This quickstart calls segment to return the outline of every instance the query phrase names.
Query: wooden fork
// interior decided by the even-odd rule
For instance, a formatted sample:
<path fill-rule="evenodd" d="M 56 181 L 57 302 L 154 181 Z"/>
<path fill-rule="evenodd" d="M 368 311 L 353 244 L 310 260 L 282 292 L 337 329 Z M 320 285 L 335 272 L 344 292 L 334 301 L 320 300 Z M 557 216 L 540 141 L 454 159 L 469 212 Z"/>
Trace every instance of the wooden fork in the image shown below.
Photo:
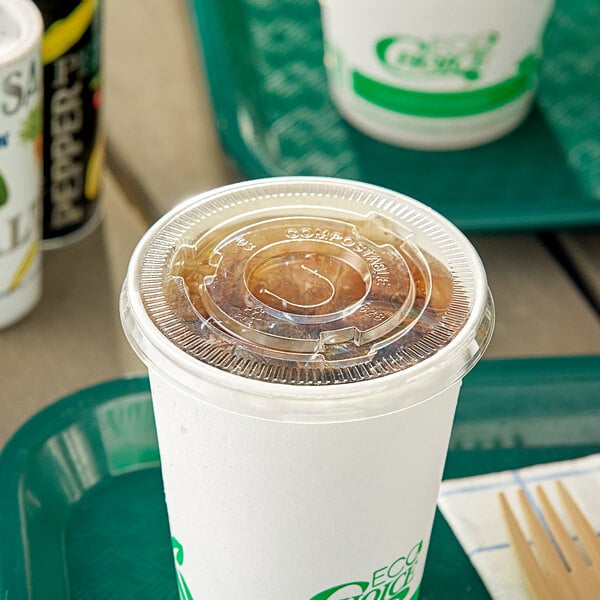
<path fill-rule="evenodd" d="M 536 487 L 541 513 L 553 538 L 553 541 L 536 515 L 523 490 L 519 490 L 519 498 L 527 523 L 533 546 L 529 544 L 514 515 L 506 498 L 502 492 L 498 495 L 511 542 L 531 596 L 538 600 L 600 600 L 600 541 L 580 509 L 560 481 L 556 481 L 559 497 L 574 528 L 584 552 L 580 551 L 558 517 L 541 486 Z"/>

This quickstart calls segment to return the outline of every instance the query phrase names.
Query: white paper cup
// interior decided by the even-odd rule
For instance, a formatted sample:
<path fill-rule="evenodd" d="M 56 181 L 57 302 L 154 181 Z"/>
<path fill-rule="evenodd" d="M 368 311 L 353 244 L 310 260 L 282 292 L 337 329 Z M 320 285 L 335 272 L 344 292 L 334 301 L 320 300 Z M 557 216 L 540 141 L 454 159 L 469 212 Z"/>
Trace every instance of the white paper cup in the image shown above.
<path fill-rule="evenodd" d="M 491 141 L 509 132 L 525 118 L 531 105 L 537 83 L 543 32 L 554 4 L 553 0 L 453 0 L 449 1 L 435 0 L 321 0 L 323 29 L 326 49 L 325 58 L 332 98 L 342 115 L 354 126 L 376 139 L 409 148 L 439 150 L 466 148 Z"/>
<path fill-rule="evenodd" d="M 417 597 L 461 379 L 486 348 L 493 326 L 493 307 L 481 261 L 465 237 L 439 214 L 406 196 L 371 185 L 337 179 L 298 177 L 250 181 L 211 191 L 184 202 L 159 221 L 140 242 L 133 255 L 123 289 L 121 311 L 125 331 L 134 349 L 148 365 L 179 586 L 183 597 L 207 600 L 238 598 L 257 600 L 387 600 Z"/>

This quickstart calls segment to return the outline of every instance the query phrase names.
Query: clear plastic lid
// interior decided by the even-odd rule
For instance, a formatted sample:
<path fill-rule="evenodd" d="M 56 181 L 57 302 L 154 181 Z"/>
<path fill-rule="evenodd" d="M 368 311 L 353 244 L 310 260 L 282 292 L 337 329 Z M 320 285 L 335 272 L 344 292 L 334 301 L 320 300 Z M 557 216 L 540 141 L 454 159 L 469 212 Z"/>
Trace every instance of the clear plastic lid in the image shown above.
<path fill-rule="evenodd" d="M 151 355 L 159 346 L 175 360 L 195 368 L 188 358 L 235 376 L 263 382 L 307 386 L 328 386 L 368 381 L 401 372 L 421 373 L 443 365 L 448 384 L 461 378 L 485 349 L 493 326 L 493 309 L 482 264 L 471 245 L 453 225 L 431 209 L 401 194 L 370 185 L 338 179 L 299 177 L 258 180 L 221 188 L 188 200 L 159 221 L 137 246 L 124 288 L 124 325 L 131 342 L 147 363 L 157 363 Z"/>

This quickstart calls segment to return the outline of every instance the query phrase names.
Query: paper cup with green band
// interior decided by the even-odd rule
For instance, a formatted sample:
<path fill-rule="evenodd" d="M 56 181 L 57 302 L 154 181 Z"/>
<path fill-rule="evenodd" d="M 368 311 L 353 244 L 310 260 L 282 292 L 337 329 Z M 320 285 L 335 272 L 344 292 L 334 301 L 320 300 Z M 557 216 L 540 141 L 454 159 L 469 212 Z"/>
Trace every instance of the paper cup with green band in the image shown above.
<path fill-rule="evenodd" d="M 406 147 L 430 150 L 458 149 L 485 143 L 504 135 L 518 125 L 528 113 L 536 88 L 543 33 L 553 6 L 553 0 L 455 0 L 444 2 L 437 0 L 321 0 L 326 64 L 332 98 L 341 113 L 353 125 L 376 139 Z"/>
<path fill-rule="evenodd" d="M 482 264 L 466 238 L 439 214 L 406 196 L 375 186 L 338 179 L 297 177 L 249 181 L 205 193 L 182 203 L 150 229 L 133 254 L 122 295 L 122 321 L 131 345 L 148 365 L 179 588 L 183 598 L 208 599 L 313 600 L 417 598 L 453 416 L 462 377 L 480 357 L 492 332 L 493 308 Z"/>

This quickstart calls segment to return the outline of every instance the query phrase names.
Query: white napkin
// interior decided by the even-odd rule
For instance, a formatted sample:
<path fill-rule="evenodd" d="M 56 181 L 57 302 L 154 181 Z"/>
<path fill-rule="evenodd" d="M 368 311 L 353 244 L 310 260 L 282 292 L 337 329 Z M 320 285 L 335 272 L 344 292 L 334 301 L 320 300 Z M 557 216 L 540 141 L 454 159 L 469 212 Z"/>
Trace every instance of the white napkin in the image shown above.
<path fill-rule="evenodd" d="M 573 531 L 558 498 L 553 481 L 560 478 L 583 511 L 596 532 L 600 535 L 600 453 L 579 459 L 533 466 L 526 468 L 446 481 L 442 482 L 438 504 L 440 509 L 494 600 L 525 600 L 529 598 L 513 551 L 509 546 L 508 537 L 499 506 L 498 492 L 504 492 L 524 532 L 528 532 L 516 494 L 518 488 L 523 488 L 530 500 L 537 500 L 534 486 L 541 484 L 560 517 L 573 535 Z"/>

